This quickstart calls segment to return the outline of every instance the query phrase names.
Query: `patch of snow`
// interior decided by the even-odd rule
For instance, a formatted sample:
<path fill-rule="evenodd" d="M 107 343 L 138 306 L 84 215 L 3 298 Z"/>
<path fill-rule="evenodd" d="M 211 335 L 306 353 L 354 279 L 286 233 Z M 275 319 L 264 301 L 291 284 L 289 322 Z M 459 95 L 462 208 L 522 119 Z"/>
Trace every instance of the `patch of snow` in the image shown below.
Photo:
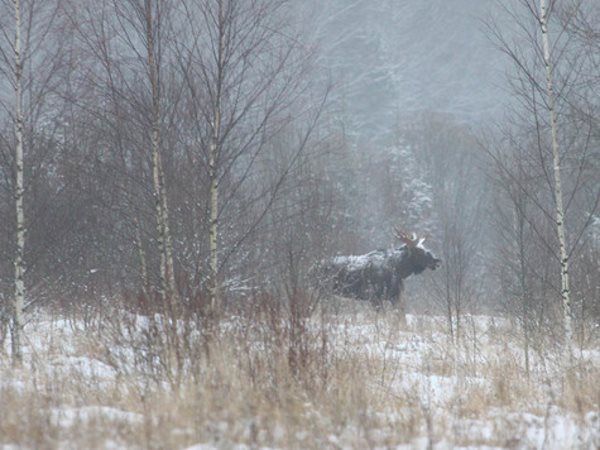
<path fill-rule="evenodd" d="M 251 446 L 243 444 L 234 444 L 225 448 L 233 450 L 278 450 L 270 447 L 259 447 Z M 200 443 L 186 448 L 183 450 L 218 450 L 224 448 L 221 446 L 217 446 L 212 444 Z"/>
<path fill-rule="evenodd" d="M 455 450 L 506 450 L 506 447 L 489 446 L 485 445 L 478 445 L 474 446 L 456 446 L 452 448 Z"/>
<path fill-rule="evenodd" d="M 138 425 L 143 423 L 144 417 L 142 414 L 121 410 L 113 407 L 103 406 L 87 406 L 83 407 L 70 407 L 54 408 L 50 410 L 50 422 L 56 426 L 64 428 L 68 428 L 81 423 L 84 423 L 99 419 L 101 420 L 119 422 L 126 422 L 133 425 Z"/>
<path fill-rule="evenodd" d="M 25 393 L 28 387 L 24 381 L 15 378 L 11 378 L 5 379 L 4 380 L 4 376 L 0 381 L 0 391 L 5 389 L 8 390 L 13 390 L 21 394 Z"/>
<path fill-rule="evenodd" d="M 345 266 L 348 271 L 355 271 L 362 270 L 372 264 L 379 265 L 384 264 L 386 253 L 375 251 L 362 255 L 338 256 L 333 258 L 333 263 L 337 266 Z"/>
<path fill-rule="evenodd" d="M 498 428 L 510 432 L 514 437 L 515 444 L 520 448 L 542 448 L 550 450 L 558 450 L 574 448 L 585 450 L 596 450 L 600 441 L 600 427 L 592 423 L 582 428 L 579 420 L 569 413 L 553 405 L 549 410 L 546 417 L 539 416 L 529 413 L 506 413 L 506 411 L 496 411 L 492 419 Z M 586 417 L 591 416 L 589 412 Z"/>
<path fill-rule="evenodd" d="M 50 364 L 54 369 L 61 368 L 72 371 L 76 371 L 80 375 L 85 378 L 89 378 L 114 379 L 117 374 L 116 370 L 112 367 L 96 359 L 80 356 L 61 356 L 52 360 Z"/>
<path fill-rule="evenodd" d="M 182 450 L 218 450 L 218 449 L 215 445 L 209 444 L 199 443 L 201 444 L 196 444 L 191 446 L 184 449 Z"/>
<path fill-rule="evenodd" d="M 591 363 L 595 366 L 600 366 L 600 350 L 593 349 L 584 349 L 583 351 L 582 349 L 580 356 L 583 361 L 587 361 Z"/>

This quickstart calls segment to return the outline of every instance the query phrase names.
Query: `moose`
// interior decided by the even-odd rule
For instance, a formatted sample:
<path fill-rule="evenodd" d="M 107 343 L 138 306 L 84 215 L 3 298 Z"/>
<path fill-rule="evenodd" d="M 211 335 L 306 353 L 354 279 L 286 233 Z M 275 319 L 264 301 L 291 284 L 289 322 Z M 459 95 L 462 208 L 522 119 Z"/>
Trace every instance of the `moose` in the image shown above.
<path fill-rule="evenodd" d="M 400 247 L 376 250 L 363 255 L 353 256 L 338 256 L 321 261 L 313 271 L 313 276 L 319 289 L 327 293 L 332 293 L 345 297 L 369 301 L 378 308 L 382 306 L 384 300 L 388 300 L 395 306 L 404 310 L 401 300 L 401 294 L 403 287 L 403 280 L 413 274 L 419 274 L 428 268 L 434 270 L 440 266 L 441 260 L 437 258 L 423 246 L 424 238 L 418 238 L 414 232 L 410 236 L 395 227 L 394 235 L 402 243 Z"/>

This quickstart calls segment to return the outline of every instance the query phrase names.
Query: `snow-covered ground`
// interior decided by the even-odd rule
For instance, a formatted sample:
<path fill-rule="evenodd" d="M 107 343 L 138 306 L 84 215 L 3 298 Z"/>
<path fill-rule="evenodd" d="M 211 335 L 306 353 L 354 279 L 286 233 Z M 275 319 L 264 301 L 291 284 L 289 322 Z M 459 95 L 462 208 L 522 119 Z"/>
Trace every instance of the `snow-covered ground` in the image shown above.
<path fill-rule="evenodd" d="M 308 371 L 315 370 L 315 377 L 330 377 L 325 383 L 315 378 L 315 385 L 324 386 L 314 395 L 313 387 L 279 372 L 285 366 L 275 362 L 280 355 L 290 359 L 291 341 L 273 339 L 273 347 L 268 346 L 266 336 L 283 336 L 268 326 L 256 334 L 245 320 L 230 321 L 222 330 L 220 348 L 227 353 L 224 340 L 231 338 L 231 346 L 243 346 L 250 335 L 257 341 L 232 352 L 233 358 L 212 355 L 218 377 L 189 360 L 177 371 L 162 370 L 169 360 L 149 351 L 148 340 L 152 338 L 151 321 L 141 316 L 115 327 L 115 322 L 86 325 L 76 320 L 39 318 L 27 325 L 24 367 L 12 368 L 8 356 L 0 357 L 0 450 L 34 448 L 185 448 L 192 450 L 271 448 L 392 449 L 505 449 L 600 449 L 600 348 L 590 344 L 565 363 L 564 358 L 547 350 L 532 353 L 529 380 L 522 367 L 523 351 L 509 320 L 484 316 L 464 317 L 464 340 L 457 345 L 450 345 L 443 317 L 408 316 L 408 326 L 400 329 L 396 318 L 364 311 L 340 314 L 310 322 L 307 333 L 315 339 L 296 346 L 317 354 L 325 336 L 328 348 L 326 367 L 305 363 Z M 167 374 L 179 373 L 175 380 Z M 4 342 L 6 355 L 10 343 Z"/>

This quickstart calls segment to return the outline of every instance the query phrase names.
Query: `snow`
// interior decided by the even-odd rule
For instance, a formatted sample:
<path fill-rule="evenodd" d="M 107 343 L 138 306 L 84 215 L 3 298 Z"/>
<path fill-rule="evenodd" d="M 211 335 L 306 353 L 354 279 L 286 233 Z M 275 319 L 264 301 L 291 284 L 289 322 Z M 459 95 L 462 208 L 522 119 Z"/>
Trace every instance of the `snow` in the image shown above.
<path fill-rule="evenodd" d="M 186 448 L 183 450 L 220 450 L 222 447 L 210 444 L 200 443 Z M 256 450 L 257 448 L 256 446 L 252 446 L 241 444 L 236 444 L 228 448 L 232 450 Z M 268 447 L 259 447 L 259 450 L 275 450 L 274 448 Z"/>
<path fill-rule="evenodd" d="M 386 253 L 382 251 L 374 251 L 363 255 L 339 256 L 333 257 L 333 263 L 338 267 L 344 266 L 349 271 L 357 271 L 362 270 L 373 264 L 378 265 L 383 265 L 386 259 Z"/>
<path fill-rule="evenodd" d="M 62 355 L 55 358 L 49 362 L 50 367 L 53 371 L 57 369 L 62 368 L 64 372 L 71 372 L 84 378 L 89 378 L 94 379 L 96 383 L 98 379 L 113 380 L 117 375 L 116 370 L 105 363 L 89 357 L 81 356 L 74 356 Z"/>
<path fill-rule="evenodd" d="M 65 428 L 76 426 L 84 422 L 89 422 L 93 420 L 101 420 L 115 422 L 125 422 L 136 425 L 142 424 L 144 420 L 143 415 L 106 406 L 86 406 L 77 408 L 73 407 L 54 408 L 50 410 L 50 421 L 55 425 Z"/>
<path fill-rule="evenodd" d="M 407 315 L 407 329 L 398 329 L 389 318 L 374 316 L 368 309 L 352 313 L 331 327 L 331 344 L 339 355 L 365 358 L 370 361 L 384 361 L 387 371 L 380 376 L 364 380 L 373 391 L 416 400 L 417 410 L 402 403 L 396 408 L 373 411 L 373 423 L 389 424 L 388 428 L 381 425 L 364 429 L 353 423 L 323 436 L 326 447 L 348 450 L 360 448 L 428 449 L 430 444 L 427 430 L 421 420 L 418 426 L 418 434 L 408 444 L 388 447 L 387 440 L 396 425 L 417 414 L 430 414 L 436 427 L 444 426 L 453 436 L 439 436 L 438 428 L 434 428 L 435 439 L 432 448 L 437 449 L 457 448 L 474 450 L 515 448 L 559 450 L 564 448 L 591 449 L 600 448 L 600 416 L 598 411 L 584 411 L 578 414 L 551 403 L 542 403 L 521 409 L 514 405 L 482 411 L 472 416 L 456 414 L 456 405 L 470 401 L 474 392 L 492 393 L 492 380 L 486 377 L 435 368 L 447 350 L 442 317 Z M 28 324 L 25 331 L 28 341 L 25 354 L 28 359 L 36 355 L 37 374 L 46 374 L 52 379 L 77 384 L 83 389 L 115 392 L 118 397 L 125 391 L 110 389 L 117 386 L 123 373 L 103 360 L 85 353 L 79 342 L 85 332 L 83 324 L 50 319 Z M 76 398 L 67 398 L 60 404 L 47 404 L 47 415 L 50 425 L 67 430 L 89 425 L 112 427 L 141 427 L 148 421 L 142 412 L 130 410 L 117 402 L 113 404 L 82 403 Z M 508 319 L 480 315 L 463 317 L 464 323 L 472 323 L 477 330 L 482 355 L 471 356 L 472 364 L 483 366 L 492 363 L 503 352 L 512 352 L 520 359 L 520 349 L 506 342 L 499 342 L 495 334 L 499 328 L 511 329 Z M 10 369 L 7 361 L 0 360 L 0 391 L 12 390 L 20 394 L 42 389 L 43 378 L 24 372 L 10 379 L 2 375 Z M 268 433 L 273 442 L 266 446 L 250 446 L 242 442 L 226 441 L 227 448 L 243 450 L 254 448 L 265 450 L 284 448 L 273 444 L 287 442 L 289 430 L 275 418 Z M 205 439 L 184 448 L 188 450 L 210 450 L 223 448 L 225 441 Z M 600 364 L 600 350 L 589 348 L 581 351 L 581 358 L 596 367 Z M 127 448 L 108 431 L 102 448 Z M 232 424 L 216 420 L 214 426 L 216 436 L 227 436 Z M 299 442 L 312 442 L 310 432 L 294 430 L 292 436 Z M 196 436 L 196 429 L 183 427 L 171 430 L 173 434 L 188 437 Z M 0 436 L 0 450 L 14 450 L 21 448 Z M 148 327 L 148 318 L 131 316 L 139 331 Z M 325 422 L 329 419 L 315 410 L 309 421 Z M 245 325 L 241 319 L 234 319 L 227 325 L 232 331 Z M 129 360 L 134 357 L 130 349 L 112 349 Z M 250 420 L 247 425 L 239 424 L 237 430 L 252 427 Z M 310 412 L 313 408 L 308 401 L 305 407 Z M 170 388 L 164 384 L 163 391 L 168 392 Z M 553 369 L 546 367 L 550 377 Z M 245 430 L 237 436 L 246 436 Z M 364 260 L 356 258 L 355 264 Z M 136 385 L 129 379 L 129 386 Z M 532 357 L 532 368 L 536 364 Z"/>

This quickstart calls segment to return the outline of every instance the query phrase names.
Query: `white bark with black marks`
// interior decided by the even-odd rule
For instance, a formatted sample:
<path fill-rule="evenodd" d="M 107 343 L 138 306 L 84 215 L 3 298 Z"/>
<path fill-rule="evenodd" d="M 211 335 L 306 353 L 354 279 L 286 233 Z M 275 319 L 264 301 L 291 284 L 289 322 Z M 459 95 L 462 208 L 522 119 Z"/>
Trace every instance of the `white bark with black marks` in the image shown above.
<path fill-rule="evenodd" d="M 209 153 L 210 206 L 209 252 L 210 258 L 209 262 L 210 278 L 210 296 L 211 306 L 214 312 L 220 307 L 219 268 L 218 247 L 219 221 L 219 183 L 218 160 L 220 151 L 221 141 L 222 94 L 224 71 L 224 56 L 225 22 L 223 0 L 218 0 L 218 20 L 217 27 L 218 39 L 216 73 L 216 87 L 213 104 L 211 128 L 212 132 Z"/>
<path fill-rule="evenodd" d="M 561 293 L 563 312 L 563 322 L 566 341 L 570 343 L 572 336 L 570 287 L 569 282 L 569 256 L 567 248 L 565 218 L 563 202 L 563 195 L 561 179 L 561 166 L 558 139 L 558 129 L 553 77 L 553 68 L 548 33 L 548 9 L 546 0 L 540 0 L 540 16 L 539 20 L 542 34 L 543 55 L 546 72 L 547 102 L 550 118 L 552 145 L 554 188 L 556 223 L 559 245 L 559 252 L 561 271 Z"/>
<path fill-rule="evenodd" d="M 145 0 L 146 38 L 148 73 L 152 98 L 152 119 L 151 142 L 152 166 L 152 177 L 157 227 L 157 241 L 160 258 L 160 280 L 159 293 L 163 301 L 168 298 L 171 302 L 176 294 L 174 271 L 172 243 L 170 235 L 168 204 L 160 151 L 160 95 L 159 84 L 155 54 L 154 29 L 153 22 L 154 18 L 151 0 Z"/>
<path fill-rule="evenodd" d="M 26 232 L 23 201 L 24 193 L 24 162 L 23 135 L 24 121 L 22 107 L 22 82 L 23 70 L 21 52 L 21 12 L 19 0 L 13 0 L 15 19 L 14 53 L 15 75 L 15 116 L 15 162 L 16 168 L 15 191 L 16 227 L 16 251 L 14 263 L 15 275 L 15 291 L 13 307 L 12 334 L 12 355 L 14 363 L 20 363 L 22 359 L 21 340 L 24 322 L 23 318 L 25 293 L 24 274 L 24 259 L 25 237 Z"/>
<path fill-rule="evenodd" d="M 136 241 L 140 265 L 140 274 L 142 287 L 142 291 L 144 295 L 148 295 L 148 274 L 146 253 L 144 248 L 141 231 L 140 224 L 137 218 L 134 218 L 134 222 Z"/>

